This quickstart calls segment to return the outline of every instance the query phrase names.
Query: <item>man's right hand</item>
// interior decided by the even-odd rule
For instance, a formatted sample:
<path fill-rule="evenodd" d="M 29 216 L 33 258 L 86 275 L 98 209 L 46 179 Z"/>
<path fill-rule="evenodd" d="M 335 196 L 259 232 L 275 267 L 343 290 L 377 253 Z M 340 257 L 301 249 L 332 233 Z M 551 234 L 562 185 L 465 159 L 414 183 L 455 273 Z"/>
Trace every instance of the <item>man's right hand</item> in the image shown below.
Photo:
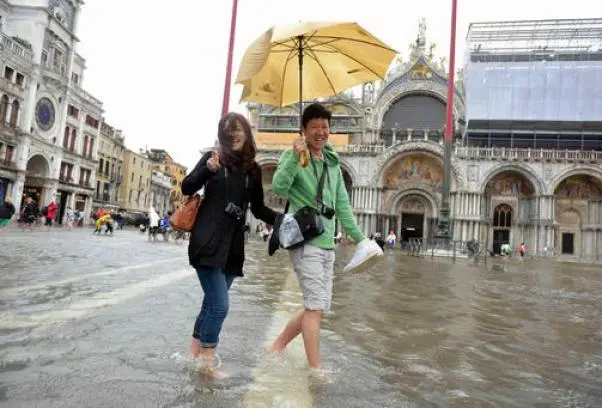
<path fill-rule="evenodd" d="M 306 167 L 309 162 L 309 154 L 307 149 L 307 145 L 304 135 L 294 140 L 293 144 L 293 148 L 299 157 L 299 163 L 302 167 Z"/>
<path fill-rule="evenodd" d="M 301 156 L 301 154 L 307 150 L 307 144 L 304 136 L 300 136 L 300 137 L 294 140 L 293 143 L 293 148 L 296 153 L 300 156 Z"/>
<path fill-rule="evenodd" d="M 213 152 L 211 157 L 207 162 L 207 167 L 210 171 L 215 172 L 217 172 L 220 168 L 221 167 L 219 159 L 219 155 L 217 152 Z"/>

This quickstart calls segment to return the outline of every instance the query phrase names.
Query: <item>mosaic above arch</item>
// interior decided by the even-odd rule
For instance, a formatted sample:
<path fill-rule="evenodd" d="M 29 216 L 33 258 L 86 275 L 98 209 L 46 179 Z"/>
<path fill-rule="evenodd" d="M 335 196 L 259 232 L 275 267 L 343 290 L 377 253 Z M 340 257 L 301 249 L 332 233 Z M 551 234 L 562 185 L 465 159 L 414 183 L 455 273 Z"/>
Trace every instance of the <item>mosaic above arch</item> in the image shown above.
<path fill-rule="evenodd" d="M 491 179 L 487 184 L 485 188 L 485 194 L 491 196 L 509 196 L 526 197 L 534 195 L 535 189 L 531 182 L 526 177 L 519 173 L 514 171 L 506 171 L 498 174 Z"/>
<path fill-rule="evenodd" d="M 397 160 L 385 173 L 384 182 L 387 187 L 398 188 L 402 188 L 411 186 L 415 187 L 419 186 L 439 192 L 442 190 L 443 182 L 443 169 L 440 163 L 435 159 L 426 155 L 408 155 Z"/>
<path fill-rule="evenodd" d="M 585 199 L 602 198 L 602 182 L 594 177 L 589 175 L 572 175 L 561 181 L 554 191 L 554 195 L 557 197 L 577 199 Z"/>

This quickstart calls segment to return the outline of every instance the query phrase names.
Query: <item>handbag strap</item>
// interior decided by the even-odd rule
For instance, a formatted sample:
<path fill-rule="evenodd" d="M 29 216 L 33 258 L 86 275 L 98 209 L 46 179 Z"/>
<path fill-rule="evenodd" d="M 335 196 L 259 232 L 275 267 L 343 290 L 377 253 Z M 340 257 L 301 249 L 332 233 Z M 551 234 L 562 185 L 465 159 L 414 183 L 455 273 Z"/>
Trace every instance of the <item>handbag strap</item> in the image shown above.
<path fill-rule="evenodd" d="M 323 190 L 325 182 L 325 177 L 329 177 L 327 172 L 328 168 L 325 162 L 323 164 L 323 171 L 320 177 L 319 176 L 317 191 L 315 199 L 317 203 L 321 206 L 323 206 Z M 290 207 L 290 202 L 291 201 L 287 200 L 284 211 L 285 215 L 287 213 Z M 312 159 L 312 164 L 317 178 L 317 169 L 315 164 Z"/>

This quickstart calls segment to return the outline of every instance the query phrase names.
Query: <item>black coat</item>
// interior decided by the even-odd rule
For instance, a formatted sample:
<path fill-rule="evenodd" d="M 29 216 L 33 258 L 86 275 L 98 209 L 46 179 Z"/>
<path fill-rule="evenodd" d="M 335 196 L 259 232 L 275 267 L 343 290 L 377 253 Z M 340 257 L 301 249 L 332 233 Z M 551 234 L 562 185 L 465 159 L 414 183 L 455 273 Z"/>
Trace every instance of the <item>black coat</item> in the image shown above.
<path fill-rule="evenodd" d="M 252 170 L 243 174 L 242 170 L 236 171 L 228 170 L 227 178 L 225 167 L 221 168 L 215 173 L 208 169 L 206 164 L 212 153 L 210 152 L 204 155 L 192 171 L 182 182 L 182 193 L 188 196 L 193 195 L 207 183 L 205 190 L 203 203 L 198 213 L 190 238 L 188 252 L 190 264 L 196 268 L 203 266 L 217 267 L 224 268 L 228 273 L 243 277 L 242 271 L 244 260 L 244 220 L 238 221 L 226 214 L 225 210 L 229 201 L 243 208 L 250 204 L 251 211 L 254 216 L 270 225 L 274 223 L 277 213 L 265 206 L 260 166 L 256 164 Z"/>

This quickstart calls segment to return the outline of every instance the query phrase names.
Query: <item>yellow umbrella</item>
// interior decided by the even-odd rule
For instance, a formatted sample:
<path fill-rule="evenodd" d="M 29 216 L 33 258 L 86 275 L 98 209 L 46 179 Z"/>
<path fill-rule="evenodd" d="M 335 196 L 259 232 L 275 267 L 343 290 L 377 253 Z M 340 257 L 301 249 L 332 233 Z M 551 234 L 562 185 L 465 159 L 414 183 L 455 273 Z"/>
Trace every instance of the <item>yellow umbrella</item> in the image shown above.
<path fill-rule="evenodd" d="M 258 38 L 246 51 L 240 66 L 236 82 L 244 85 L 241 100 L 279 106 L 285 106 L 308 99 L 334 95 L 359 84 L 378 79 L 383 79 L 391 63 L 397 52 L 386 45 L 356 23 L 318 22 L 301 22 L 297 24 L 272 27 Z M 302 105 L 299 111 L 300 133 L 301 129 Z M 307 166 L 308 154 L 300 161 Z"/>
<path fill-rule="evenodd" d="M 242 60 L 236 82 L 244 86 L 241 100 L 279 106 L 286 106 L 300 101 L 335 95 L 349 88 L 365 82 L 383 78 L 397 53 L 365 30 L 356 23 L 316 22 L 302 22 L 294 25 L 272 27 L 255 41 L 247 50 Z"/>

